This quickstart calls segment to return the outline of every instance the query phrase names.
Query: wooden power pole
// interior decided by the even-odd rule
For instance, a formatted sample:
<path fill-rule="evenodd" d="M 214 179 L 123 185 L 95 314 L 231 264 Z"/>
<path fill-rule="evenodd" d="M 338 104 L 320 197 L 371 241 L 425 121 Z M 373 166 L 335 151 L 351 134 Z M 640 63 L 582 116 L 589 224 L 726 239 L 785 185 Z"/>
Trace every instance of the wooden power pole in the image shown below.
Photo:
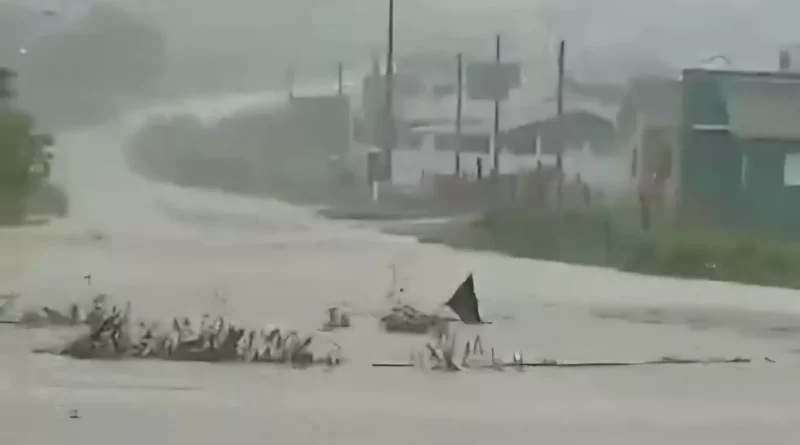
<path fill-rule="evenodd" d="M 564 80 L 565 58 L 565 41 L 561 40 L 559 45 L 558 62 L 558 72 L 557 97 L 557 115 L 560 116 L 563 114 L 563 92 Z"/>
<path fill-rule="evenodd" d="M 463 103 L 463 53 L 458 53 L 457 58 L 457 62 L 456 109 L 455 130 L 456 134 L 455 159 L 455 176 L 460 177 L 460 160 L 462 137 L 462 125 Z"/>
<path fill-rule="evenodd" d="M 339 96 L 343 95 L 343 65 L 340 61 L 337 65 L 337 77 L 338 81 L 337 92 Z"/>
<path fill-rule="evenodd" d="M 290 101 L 293 99 L 294 95 L 295 71 L 294 73 L 294 67 L 290 67 L 287 72 L 287 80 L 288 98 Z"/>
<path fill-rule="evenodd" d="M 389 0 L 388 23 L 387 35 L 388 40 L 387 45 L 385 87 L 385 108 L 384 131 L 384 146 L 387 172 L 386 180 L 392 180 L 392 153 L 395 147 L 395 129 L 393 111 L 393 86 L 394 64 L 393 51 L 394 53 L 394 0 Z"/>
<path fill-rule="evenodd" d="M 494 101 L 494 117 L 493 140 L 493 171 L 494 175 L 499 175 L 500 144 L 498 144 L 500 129 L 500 88 L 496 89 Z M 501 70 L 501 34 L 496 34 L 496 52 L 495 56 L 496 68 L 496 74 L 498 78 L 493 79 L 494 83 L 506 85 L 499 77 Z"/>

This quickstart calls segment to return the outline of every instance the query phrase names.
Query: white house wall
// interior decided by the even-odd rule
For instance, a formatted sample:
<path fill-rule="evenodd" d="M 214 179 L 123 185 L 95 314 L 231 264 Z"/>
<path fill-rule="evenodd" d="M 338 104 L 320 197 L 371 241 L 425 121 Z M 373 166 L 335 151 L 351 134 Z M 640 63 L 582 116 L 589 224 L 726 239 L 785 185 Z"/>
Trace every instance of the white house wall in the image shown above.
<path fill-rule="evenodd" d="M 629 176 L 625 167 L 626 163 L 617 157 L 600 156 L 584 151 L 567 151 L 561 160 L 567 178 L 574 178 L 578 172 L 587 183 L 608 190 L 619 190 L 625 187 Z M 394 150 L 393 154 L 392 169 L 392 181 L 394 185 L 409 186 L 421 185 L 423 175 L 453 175 L 455 171 L 455 153 L 450 151 L 438 151 L 432 152 L 405 150 Z M 535 170 L 538 160 L 536 155 L 529 154 L 523 155 L 501 152 L 500 157 L 500 174 L 512 174 Z M 492 160 L 491 154 L 461 153 L 461 172 L 471 178 L 477 177 L 477 159 L 481 158 L 483 162 L 483 176 L 491 174 Z M 542 163 L 546 165 L 555 165 L 556 155 L 542 155 Z"/>
<path fill-rule="evenodd" d="M 593 186 L 611 193 L 621 193 L 630 183 L 630 164 L 631 160 L 629 156 L 599 156 L 587 151 L 567 150 L 561 160 L 567 179 L 574 178 L 576 174 L 580 173 L 584 181 Z M 428 175 L 438 174 L 451 175 L 455 173 L 455 154 L 451 151 L 398 150 L 393 151 L 392 181 L 395 185 L 416 187 L 422 184 L 423 171 Z M 538 159 L 535 154 L 518 155 L 508 152 L 500 152 L 500 174 L 510 174 L 536 169 Z M 477 175 L 477 158 L 483 158 L 483 174 L 487 177 L 491 173 L 492 159 L 491 154 L 461 153 L 461 171 L 473 180 Z M 366 178 L 367 164 L 367 153 L 376 148 L 354 143 L 347 163 L 358 178 Z M 544 154 L 541 159 L 544 165 L 555 165 L 557 156 Z"/>

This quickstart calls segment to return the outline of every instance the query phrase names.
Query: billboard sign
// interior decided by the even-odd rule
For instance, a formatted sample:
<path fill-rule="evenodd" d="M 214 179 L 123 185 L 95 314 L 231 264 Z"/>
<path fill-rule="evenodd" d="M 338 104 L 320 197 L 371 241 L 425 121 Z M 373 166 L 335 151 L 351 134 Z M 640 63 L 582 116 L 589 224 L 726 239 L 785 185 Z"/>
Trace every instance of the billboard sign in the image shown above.
<path fill-rule="evenodd" d="M 518 62 L 508 63 L 484 62 L 471 62 L 466 65 L 466 79 L 467 95 L 469 99 L 476 100 L 498 100 L 502 101 L 508 99 L 510 90 L 521 88 L 521 67 Z"/>

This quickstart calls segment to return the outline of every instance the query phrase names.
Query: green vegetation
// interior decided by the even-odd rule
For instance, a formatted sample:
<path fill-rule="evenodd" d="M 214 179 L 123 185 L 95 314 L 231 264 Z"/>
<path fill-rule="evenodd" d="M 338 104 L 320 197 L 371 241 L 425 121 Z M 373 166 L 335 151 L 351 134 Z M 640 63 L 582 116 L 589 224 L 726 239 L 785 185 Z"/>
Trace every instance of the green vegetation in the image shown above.
<path fill-rule="evenodd" d="M 49 187 L 45 186 L 45 181 L 49 175 L 53 155 L 45 149 L 53 144 L 52 136 L 34 133 L 34 121 L 31 116 L 25 113 L 14 111 L 0 112 L 0 223 L 18 223 L 23 221 L 27 213 L 26 207 L 28 199 L 34 191 Z"/>
<path fill-rule="evenodd" d="M 585 213 L 561 213 L 541 214 L 503 213 L 488 215 L 473 224 L 456 229 L 450 228 L 422 241 L 443 243 L 458 248 L 498 251 L 514 256 L 614 268 L 635 273 L 736 282 L 783 287 L 800 288 L 800 245 L 759 237 L 699 227 L 661 226 L 644 233 L 626 212 L 595 209 Z"/>

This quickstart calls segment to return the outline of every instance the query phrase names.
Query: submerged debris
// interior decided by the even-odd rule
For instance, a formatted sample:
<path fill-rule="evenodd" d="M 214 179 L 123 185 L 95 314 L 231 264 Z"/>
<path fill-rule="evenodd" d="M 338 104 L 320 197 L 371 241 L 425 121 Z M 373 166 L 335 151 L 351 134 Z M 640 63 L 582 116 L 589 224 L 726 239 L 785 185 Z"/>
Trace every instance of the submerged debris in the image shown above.
<path fill-rule="evenodd" d="M 17 323 L 29 327 L 62 326 L 78 326 L 86 321 L 83 313 L 78 305 L 73 304 L 66 313 L 45 306 L 38 310 L 30 310 L 23 312 Z"/>
<path fill-rule="evenodd" d="M 92 309 L 87 316 L 78 304 L 71 304 L 66 311 L 62 311 L 46 306 L 33 310 L 25 310 L 17 320 L 17 324 L 27 327 L 68 326 L 77 326 L 87 324 L 95 329 L 104 316 L 107 296 L 103 294 L 100 294 L 93 299 Z"/>
<path fill-rule="evenodd" d="M 435 327 L 451 321 L 457 321 L 456 319 L 423 312 L 409 305 L 405 304 L 396 306 L 385 316 L 381 318 L 382 327 L 388 332 L 398 332 L 424 334 L 431 332 Z M 484 323 L 480 317 L 478 301 L 474 288 L 473 275 L 469 274 L 467 278 L 461 283 L 452 296 L 445 304 L 457 315 L 459 320 L 467 324 L 479 324 Z"/>
<path fill-rule="evenodd" d="M 321 330 L 325 332 L 340 328 L 348 328 L 351 326 L 350 319 L 350 315 L 338 307 L 332 307 L 328 309 L 328 320 L 323 326 Z"/>
<path fill-rule="evenodd" d="M 0 294 L 0 317 L 4 320 L 8 317 L 12 309 L 15 305 L 20 296 L 15 293 L 9 293 L 7 294 Z"/>
<path fill-rule="evenodd" d="M 751 359 L 742 357 L 726 358 L 713 357 L 704 359 L 694 358 L 683 358 L 664 356 L 654 360 L 608 361 L 585 362 L 581 361 L 564 361 L 549 359 L 545 359 L 537 361 L 525 361 L 521 351 L 515 351 L 509 360 L 501 360 L 495 357 L 495 349 L 491 347 L 489 358 L 485 355 L 480 335 L 476 336 L 474 340 L 465 342 L 463 347 L 460 362 L 456 360 L 455 354 L 458 350 L 456 337 L 449 329 L 438 333 L 436 338 L 425 345 L 427 354 L 412 351 L 409 362 L 402 363 L 392 362 L 385 362 L 373 363 L 372 367 L 417 367 L 425 369 L 453 372 L 468 369 L 491 369 L 502 371 L 506 368 L 514 368 L 519 371 L 523 371 L 527 368 L 549 367 L 566 368 L 626 367 L 631 366 L 740 364 L 752 363 Z M 768 361 L 774 363 L 771 359 L 764 358 Z"/>
<path fill-rule="evenodd" d="M 480 335 L 476 335 L 473 340 L 467 340 L 464 344 L 463 348 L 457 348 L 457 337 L 448 324 L 440 324 L 436 326 L 434 334 L 434 340 L 429 342 L 425 345 L 428 353 L 428 362 L 431 370 L 459 371 L 465 368 L 469 368 L 475 365 L 486 366 L 485 359 L 485 353 Z M 494 348 L 491 351 L 491 361 L 488 367 L 495 367 L 497 363 L 494 356 Z M 460 361 L 457 360 L 456 355 L 458 349 L 463 350 Z M 426 360 L 419 360 L 420 366 L 426 366 Z"/>
<path fill-rule="evenodd" d="M 469 274 L 465 280 L 456 290 L 453 295 L 445 304 L 456 313 L 461 321 L 467 324 L 483 324 L 479 311 L 479 303 L 474 288 L 473 274 Z"/>
<path fill-rule="evenodd" d="M 443 321 L 442 317 L 435 315 L 429 315 L 409 305 L 395 306 L 389 314 L 380 319 L 384 329 L 388 332 L 399 332 L 425 334 L 429 332 L 434 326 Z"/>
<path fill-rule="evenodd" d="M 497 359 L 494 348 L 490 348 L 488 355 L 484 349 L 480 335 L 463 343 L 458 341 L 451 325 L 437 325 L 433 335 L 434 339 L 425 344 L 425 352 L 411 351 L 409 362 L 385 362 L 373 363 L 372 367 L 413 367 L 431 370 L 453 372 L 468 369 L 493 369 L 501 372 L 506 368 L 513 368 L 519 371 L 535 367 L 582 368 L 636 366 L 669 365 L 692 365 L 737 364 L 751 363 L 751 359 L 742 357 L 726 358 L 713 357 L 702 359 L 694 358 L 690 359 L 666 356 L 653 360 L 609 361 L 586 362 L 580 361 L 565 361 L 549 359 L 534 361 L 525 361 L 522 351 L 516 350 L 507 360 Z M 461 350 L 460 357 L 455 356 Z"/>
<path fill-rule="evenodd" d="M 249 362 L 280 363 L 302 368 L 317 364 L 332 366 L 341 363 L 340 347 L 335 344 L 325 353 L 316 355 L 310 350 L 316 336 L 302 336 L 295 331 L 285 332 L 277 328 L 250 330 L 238 327 L 221 316 L 212 319 L 207 313 L 203 316 L 196 331 L 190 318 L 174 318 L 168 329 L 162 329 L 158 323 L 131 323 L 131 306 L 129 302 L 122 311 L 115 306 L 109 311 L 105 310 L 105 298 L 95 298 L 93 310 L 85 321 L 89 331 L 55 351 L 47 351 L 76 358 L 94 359 L 148 358 L 183 361 L 222 362 L 234 361 Z"/>

